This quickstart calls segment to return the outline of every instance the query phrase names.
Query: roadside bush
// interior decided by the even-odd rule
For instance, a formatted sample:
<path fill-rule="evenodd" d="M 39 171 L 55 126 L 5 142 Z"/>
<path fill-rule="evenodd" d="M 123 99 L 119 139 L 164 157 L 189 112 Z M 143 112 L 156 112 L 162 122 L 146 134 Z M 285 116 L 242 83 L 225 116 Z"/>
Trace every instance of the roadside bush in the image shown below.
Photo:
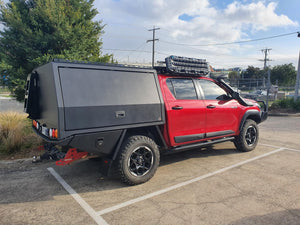
<path fill-rule="evenodd" d="M 18 149 L 20 148 L 23 143 L 25 132 L 26 120 L 26 116 L 27 115 L 14 112 L 3 112 L 5 113 L 0 113 L 0 151 L 3 153 L 12 153 Z"/>
<path fill-rule="evenodd" d="M 293 98 L 285 98 L 287 99 L 277 100 L 271 105 L 270 110 L 274 110 L 285 109 L 291 111 L 300 111 L 300 99 L 298 99 L 295 103 Z"/>
<path fill-rule="evenodd" d="M 15 112 L 1 112 L 0 115 L 0 155 L 10 155 L 14 153 L 18 153 L 25 150 L 31 149 L 32 147 L 36 147 L 41 144 L 41 140 L 38 136 L 34 134 L 31 128 L 31 120 L 27 119 L 27 115 Z"/>

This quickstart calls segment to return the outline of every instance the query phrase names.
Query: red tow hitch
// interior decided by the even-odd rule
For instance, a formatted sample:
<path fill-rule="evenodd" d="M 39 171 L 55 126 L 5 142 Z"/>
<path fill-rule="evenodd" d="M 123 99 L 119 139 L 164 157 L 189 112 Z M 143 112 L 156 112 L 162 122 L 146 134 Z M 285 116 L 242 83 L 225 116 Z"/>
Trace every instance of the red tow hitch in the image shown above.
<path fill-rule="evenodd" d="M 86 152 L 77 152 L 77 149 L 75 148 L 70 148 L 66 154 L 64 158 L 57 161 L 56 160 L 56 165 L 61 166 L 68 165 L 73 162 L 77 160 L 86 158 L 88 155 L 88 153 Z"/>
<path fill-rule="evenodd" d="M 93 158 L 98 156 L 88 156 L 88 152 L 78 152 L 76 148 L 71 148 L 65 153 L 59 150 L 52 144 L 46 144 L 43 146 L 41 146 L 37 149 L 41 150 L 45 150 L 45 153 L 39 157 L 35 156 L 33 156 L 33 161 L 31 162 L 36 163 L 40 162 L 44 160 L 48 160 L 52 159 L 52 160 L 56 161 L 56 165 L 61 166 L 68 165 L 77 160 L 87 158 Z"/>

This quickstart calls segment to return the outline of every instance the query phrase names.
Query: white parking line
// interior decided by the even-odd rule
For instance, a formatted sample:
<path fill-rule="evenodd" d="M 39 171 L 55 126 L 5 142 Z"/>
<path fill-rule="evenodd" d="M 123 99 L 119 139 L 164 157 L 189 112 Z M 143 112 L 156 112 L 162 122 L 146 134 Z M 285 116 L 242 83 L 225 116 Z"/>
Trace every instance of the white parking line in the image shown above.
<path fill-rule="evenodd" d="M 259 156 L 254 157 L 249 159 L 235 164 L 221 169 L 201 176 L 195 178 L 169 187 L 149 194 L 130 200 L 108 208 L 102 210 L 97 212 L 81 198 L 79 194 L 77 194 L 75 190 L 68 184 L 64 180 L 52 167 L 47 168 L 48 170 L 65 189 L 81 206 L 95 221 L 97 224 L 104 225 L 109 225 L 100 215 L 106 214 L 125 207 L 145 200 L 154 197 L 168 192 L 176 189 L 193 183 L 215 175 L 229 170 L 240 166 L 254 161 L 284 150 L 288 150 L 293 151 L 300 152 L 300 150 L 281 147 L 265 144 L 260 145 L 271 147 L 277 148 L 277 149 Z"/>
<path fill-rule="evenodd" d="M 201 180 L 215 175 L 229 170 L 245 164 L 265 157 L 270 155 L 281 151 L 285 149 L 286 148 L 279 148 L 275 150 L 265 154 L 258 156 L 252 158 L 238 163 L 224 168 L 198 177 L 178 184 L 169 187 L 149 194 L 130 200 L 108 208 L 102 210 L 97 212 L 98 215 L 102 215 L 122 208 L 131 205 L 145 200 L 162 194 L 176 189 L 193 183 Z"/>
<path fill-rule="evenodd" d="M 281 147 L 267 144 L 259 144 L 261 145 L 274 148 L 284 148 L 284 150 L 295 151 L 296 152 L 300 152 L 300 150 L 296 149 L 293 149 L 285 147 Z"/>
<path fill-rule="evenodd" d="M 56 179 L 65 189 L 77 202 L 94 220 L 97 224 L 102 225 L 108 225 L 108 223 L 99 215 L 95 212 L 95 210 L 82 199 L 79 194 L 77 194 L 75 190 L 68 184 L 66 182 L 52 167 L 49 167 L 48 170 Z"/>
<path fill-rule="evenodd" d="M 298 152 L 300 152 L 300 150 L 295 149 L 285 148 L 285 150 L 293 151 Z"/>

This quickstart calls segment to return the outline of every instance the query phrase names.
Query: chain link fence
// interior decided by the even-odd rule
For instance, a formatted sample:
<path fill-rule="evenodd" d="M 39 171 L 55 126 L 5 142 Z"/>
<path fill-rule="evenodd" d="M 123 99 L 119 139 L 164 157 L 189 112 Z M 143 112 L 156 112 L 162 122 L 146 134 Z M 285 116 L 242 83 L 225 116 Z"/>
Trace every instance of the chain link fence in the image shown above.
<path fill-rule="evenodd" d="M 229 79 L 228 82 L 237 91 L 244 97 L 256 100 L 261 100 L 266 101 L 267 99 L 271 101 L 273 101 L 279 99 L 283 99 L 287 97 L 293 97 L 293 96 L 295 92 L 295 87 L 283 87 L 276 85 L 270 85 L 269 93 L 268 90 L 268 86 L 267 79 L 261 78 L 259 79 L 245 78 L 244 79 L 240 78 L 238 79 Z"/>

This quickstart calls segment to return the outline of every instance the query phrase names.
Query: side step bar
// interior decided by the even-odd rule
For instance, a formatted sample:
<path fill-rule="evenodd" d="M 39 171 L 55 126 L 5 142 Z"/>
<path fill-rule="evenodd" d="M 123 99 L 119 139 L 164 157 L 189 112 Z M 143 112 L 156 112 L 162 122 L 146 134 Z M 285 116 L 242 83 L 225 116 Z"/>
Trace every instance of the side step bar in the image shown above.
<path fill-rule="evenodd" d="M 235 139 L 235 137 L 225 137 L 220 139 L 209 141 L 203 142 L 190 144 L 186 145 L 178 146 L 165 151 L 164 154 L 170 154 L 174 153 L 191 149 L 196 148 L 202 147 L 213 144 L 220 143 L 228 141 L 231 141 Z"/>

